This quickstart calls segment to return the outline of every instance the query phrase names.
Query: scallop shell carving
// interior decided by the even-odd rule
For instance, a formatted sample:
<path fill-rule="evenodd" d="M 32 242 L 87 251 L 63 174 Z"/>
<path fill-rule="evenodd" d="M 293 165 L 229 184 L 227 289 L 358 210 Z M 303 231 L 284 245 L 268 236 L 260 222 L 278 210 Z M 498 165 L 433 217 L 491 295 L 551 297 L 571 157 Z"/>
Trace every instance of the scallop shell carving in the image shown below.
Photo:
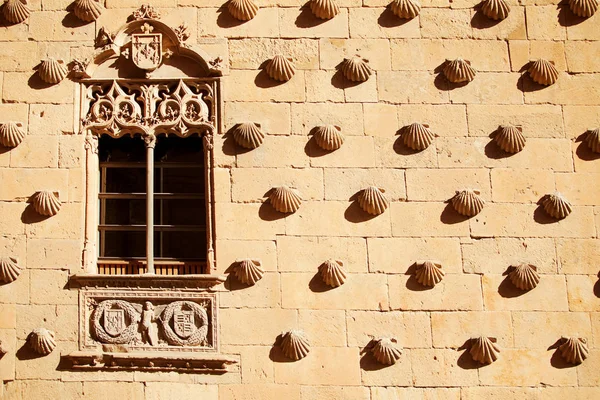
<path fill-rule="evenodd" d="M 420 151 L 426 149 L 433 141 L 435 134 L 429 129 L 429 125 L 417 123 L 413 123 L 407 126 L 403 129 L 402 136 L 403 141 L 406 146 L 414 150 Z"/>
<path fill-rule="evenodd" d="M 333 0 L 310 0 L 310 8 L 313 14 L 318 18 L 327 20 L 335 17 L 340 11 L 338 4 Z"/>
<path fill-rule="evenodd" d="M 362 190 L 358 196 L 358 203 L 361 208 L 366 212 L 372 215 L 376 216 L 382 214 L 389 206 L 389 200 L 384 196 L 385 190 L 381 189 L 374 186 L 366 188 Z"/>
<path fill-rule="evenodd" d="M 380 363 L 386 365 L 392 365 L 396 363 L 399 359 L 402 353 L 400 349 L 395 346 L 395 340 L 388 338 L 381 338 L 373 341 L 371 352 L 376 360 Z"/>
<path fill-rule="evenodd" d="M 481 9 L 484 15 L 491 19 L 496 20 L 502 20 L 508 17 L 510 11 L 510 7 L 506 1 L 507 0 L 483 0 Z"/>
<path fill-rule="evenodd" d="M 25 2 L 20 0 L 8 0 L 4 5 L 3 9 L 3 13 L 6 20 L 14 24 L 18 24 L 26 20 L 29 16 L 31 11 L 27 6 Z"/>
<path fill-rule="evenodd" d="M 583 18 L 588 18 L 594 15 L 598 8 L 599 4 L 598 0 L 569 0 L 569 6 L 572 12 L 576 15 Z"/>
<path fill-rule="evenodd" d="M 236 261 L 238 265 L 234 270 L 234 273 L 238 280 L 243 283 L 249 285 L 254 285 L 263 277 L 264 271 L 261 267 L 261 260 L 243 259 Z"/>
<path fill-rule="evenodd" d="M 542 201 L 543 208 L 549 215 L 557 219 L 563 219 L 567 217 L 572 211 L 572 206 L 568 201 L 561 193 L 555 192 L 554 194 L 550 194 L 546 196 Z"/>
<path fill-rule="evenodd" d="M 498 359 L 498 354 L 500 350 L 496 343 L 496 338 L 480 337 L 471 339 L 471 347 L 469 352 L 474 360 L 479 362 L 483 364 L 490 364 Z"/>
<path fill-rule="evenodd" d="M 341 131 L 341 127 L 334 125 L 323 125 L 325 126 L 320 126 L 315 129 L 314 136 L 316 142 L 318 146 L 324 150 L 331 151 L 339 149 L 345 141 L 345 138 Z"/>
<path fill-rule="evenodd" d="M 530 290 L 536 287 L 540 280 L 540 276 L 537 271 L 537 267 L 530 264 L 523 263 L 515 266 L 508 276 L 512 283 L 518 288 L 522 290 Z"/>
<path fill-rule="evenodd" d="M 282 333 L 282 338 L 281 347 L 283 352 L 285 356 L 295 361 L 299 360 L 307 356 L 310 350 L 310 345 L 303 332 L 298 330 L 291 330 L 283 334 Z"/>
<path fill-rule="evenodd" d="M 249 149 L 254 149 L 258 147 L 263 143 L 265 136 L 260 129 L 260 125 L 255 123 L 247 122 L 237 125 L 233 131 L 233 136 L 236 143 L 242 147 Z"/>
<path fill-rule="evenodd" d="M 51 331 L 44 328 L 38 328 L 31 332 L 29 336 L 29 343 L 33 350 L 37 353 L 41 355 L 47 355 L 51 353 L 56 347 L 55 334 Z"/>
<path fill-rule="evenodd" d="M 563 343 L 559 347 L 559 351 L 562 357 L 568 362 L 574 364 L 580 364 L 588 357 L 589 351 L 587 344 L 587 340 L 583 338 L 571 337 L 568 338 L 562 337 Z"/>
<path fill-rule="evenodd" d="M 414 18 L 420 14 L 421 7 L 420 3 L 416 0 L 394 0 L 390 3 L 390 7 L 393 13 L 400 18 L 406 19 L 410 19 Z"/>
<path fill-rule="evenodd" d="M 480 192 L 475 190 L 467 189 L 468 190 L 457 191 L 453 198 L 452 196 L 451 203 L 454 209 L 460 214 L 465 216 L 472 217 L 478 214 L 483 208 L 485 203 L 479 196 Z"/>
<path fill-rule="evenodd" d="M 47 191 L 40 191 L 35 194 L 32 199 L 32 204 L 35 211 L 39 214 L 45 216 L 54 216 L 60 211 L 61 207 L 61 203 L 57 197 L 53 192 Z"/>
<path fill-rule="evenodd" d="M 319 267 L 319 271 L 323 280 L 328 286 L 333 287 L 338 287 L 345 283 L 347 276 L 347 272 L 343 266 L 343 262 L 339 260 L 327 260 Z"/>
<path fill-rule="evenodd" d="M 600 128 L 596 128 L 598 129 L 589 130 L 586 136 L 585 137 L 585 141 L 590 149 L 594 152 L 596 153 L 600 153 Z"/>
<path fill-rule="evenodd" d="M 495 141 L 501 149 L 508 153 L 517 153 L 521 151 L 524 147 L 526 143 L 526 140 L 522 132 L 522 126 L 502 125 L 494 138 Z"/>
<path fill-rule="evenodd" d="M 458 83 L 469 82 L 473 80 L 476 74 L 475 70 L 471 66 L 470 62 L 460 58 L 453 60 L 448 60 L 444 68 L 443 69 L 443 73 L 448 80 L 453 83 Z"/>
<path fill-rule="evenodd" d="M 270 203 L 276 210 L 282 213 L 292 213 L 298 210 L 301 204 L 301 198 L 298 192 L 294 189 L 290 188 L 286 186 L 274 187 L 269 197 Z"/>
<path fill-rule="evenodd" d="M 282 55 L 275 55 L 268 63 L 266 66 L 266 71 L 269 76 L 273 79 L 278 81 L 285 82 L 289 81 L 295 74 L 295 70 L 290 60 Z"/>
<path fill-rule="evenodd" d="M 23 140 L 25 136 L 25 131 L 22 123 L 10 121 L 0 125 L 0 144 L 3 146 L 13 148 L 19 145 Z"/>
<path fill-rule="evenodd" d="M 15 281 L 21 273 L 21 269 L 18 265 L 18 263 L 16 259 L 9 257 L 0 257 L 0 281 L 5 283 L 9 283 Z"/>
<path fill-rule="evenodd" d="M 103 9 L 102 5 L 96 0 L 76 0 L 74 4 L 74 14 L 81 20 L 85 22 L 90 22 L 94 21 L 98 19 L 102 13 Z"/>
<path fill-rule="evenodd" d="M 537 59 L 539 60 L 532 61 L 528 69 L 528 72 L 531 77 L 533 81 L 539 84 L 548 86 L 553 84 L 557 81 L 559 73 L 557 69 L 552 61 L 548 61 L 544 59 Z"/>
<path fill-rule="evenodd" d="M 254 18 L 258 11 L 259 7 L 251 0 L 230 0 L 228 4 L 228 10 L 231 15 L 236 19 L 242 21 L 248 21 Z"/>
<path fill-rule="evenodd" d="M 415 274 L 417 282 L 424 286 L 429 287 L 434 287 L 437 283 L 441 282 L 445 274 L 442 270 L 442 267 L 440 263 L 435 263 L 431 261 L 425 261 L 425 262 L 417 264 L 417 268 Z"/>
<path fill-rule="evenodd" d="M 51 84 L 56 84 L 60 82 L 67 76 L 68 72 L 67 67 L 62 60 L 57 60 L 53 58 L 49 58 L 42 61 L 38 71 L 40 78 L 45 82 Z"/>
<path fill-rule="evenodd" d="M 373 71 L 368 64 L 368 60 L 360 58 L 358 55 L 353 57 L 345 59 L 342 64 L 341 69 L 344 76 L 349 80 L 355 82 L 364 82 L 368 80 Z"/>

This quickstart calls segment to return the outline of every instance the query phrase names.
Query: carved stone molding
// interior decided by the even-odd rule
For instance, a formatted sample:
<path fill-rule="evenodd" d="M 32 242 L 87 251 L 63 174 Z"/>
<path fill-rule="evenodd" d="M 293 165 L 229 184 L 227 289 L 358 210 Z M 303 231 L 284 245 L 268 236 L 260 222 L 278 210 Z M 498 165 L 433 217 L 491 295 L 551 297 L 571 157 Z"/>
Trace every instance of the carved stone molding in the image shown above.
<path fill-rule="evenodd" d="M 211 275 L 207 274 L 197 275 L 173 275 L 169 276 L 153 275 L 111 275 L 89 274 L 78 274 L 70 276 L 69 285 L 71 289 L 81 288 L 86 289 L 115 288 L 148 289 L 180 289 L 184 290 L 201 289 L 207 289 L 210 291 L 216 286 L 226 281 L 226 276 L 222 275 Z"/>

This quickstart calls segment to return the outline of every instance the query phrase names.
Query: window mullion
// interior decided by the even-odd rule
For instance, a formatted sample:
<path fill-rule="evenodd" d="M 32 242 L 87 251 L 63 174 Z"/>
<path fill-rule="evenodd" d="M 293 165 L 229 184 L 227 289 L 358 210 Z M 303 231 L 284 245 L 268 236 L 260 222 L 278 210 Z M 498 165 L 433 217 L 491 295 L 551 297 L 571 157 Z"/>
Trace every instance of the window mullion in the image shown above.
<path fill-rule="evenodd" d="M 146 194 L 147 206 L 146 242 L 147 250 L 146 254 L 147 262 L 147 274 L 155 274 L 154 257 L 154 150 L 156 143 L 156 136 L 153 134 L 144 134 L 143 138 L 146 144 L 147 170 Z"/>

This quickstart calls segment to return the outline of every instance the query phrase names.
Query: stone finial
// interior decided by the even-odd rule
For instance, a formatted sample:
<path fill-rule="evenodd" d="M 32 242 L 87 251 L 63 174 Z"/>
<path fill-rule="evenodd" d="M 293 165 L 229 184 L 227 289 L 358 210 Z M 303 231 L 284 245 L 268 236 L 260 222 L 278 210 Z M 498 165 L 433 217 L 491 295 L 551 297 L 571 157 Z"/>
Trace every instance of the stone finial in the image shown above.
<path fill-rule="evenodd" d="M 0 281 L 5 283 L 9 283 L 15 281 L 21 273 L 21 269 L 18 265 L 18 261 L 14 258 L 10 257 L 0 257 Z"/>
<path fill-rule="evenodd" d="M 3 15 L 7 21 L 14 24 L 18 24 L 26 20 L 30 15 L 31 11 L 27 6 L 26 0 L 8 0 L 4 3 L 3 10 Z"/>
<path fill-rule="evenodd" d="M 516 266 L 514 266 L 508 276 L 512 283 L 518 288 L 522 290 L 531 290 L 537 286 L 540 280 L 540 276 L 535 266 L 530 264 L 523 263 Z"/>
<path fill-rule="evenodd" d="M 437 283 L 441 282 L 445 274 L 442 270 L 442 266 L 440 262 L 426 261 L 421 262 L 417 262 L 417 268 L 415 272 L 415 277 L 418 283 L 424 286 L 429 287 L 434 287 Z"/>
<path fill-rule="evenodd" d="M 401 132 L 401 136 L 404 144 L 408 147 L 414 150 L 420 151 L 426 149 L 433 141 L 436 135 L 429 129 L 429 125 L 416 122 L 402 128 Z"/>
<path fill-rule="evenodd" d="M 265 68 L 267 74 L 273 79 L 277 81 L 283 82 L 287 82 L 294 76 L 295 72 L 294 66 L 291 62 L 291 58 L 287 58 L 279 53 L 273 57 L 267 64 Z"/>
<path fill-rule="evenodd" d="M 96 0 L 76 0 L 74 3 L 74 14 L 81 20 L 85 22 L 91 22 L 97 20 L 103 12 L 103 6 Z"/>
<path fill-rule="evenodd" d="M 344 284 L 347 279 L 347 272 L 345 269 L 341 260 L 333 260 L 331 259 L 326 261 L 319 267 L 319 271 L 324 283 L 331 287 L 338 287 Z"/>
<path fill-rule="evenodd" d="M 66 64 L 61 60 L 57 60 L 51 57 L 42 61 L 39 67 L 38 72 L 41 79 L 45 82 L 51 84 L 55 84 L 59 83 L 66 77 L 68 73 L 68 69 Z"/>
<path fill-rule="evenodd" d="M 341 70 L 344 76 L 349 80 L 353 82 L 364 82 L 368 80 L 373 71 L 368 64 L 368 60 L 362 58 L 358 55 L 352 56 L 354 57 L 344 59 L 344 60 L 341 66 Z"/>
<path fill-rule="evenodd" d="M 333 151 L 339 149 L 343 144 L 345 140 L 341 127 L 336 125 L 329 124 L 316 127 L 313 134 L 316 142 L 318 146 L 324 150 L 329 151 Z"/>
<path fill-rule="evenodd" d="M 313 14 L 318 18 L 327 20 L 335 17 L 340 11 L 339 7 L 335 0 L 310 0 L 310 8 Z"/>
<path fill-rule="evenodd" d="M 264 271 L 261 267 L 261 260 L 245 259 L 240 260 L 236 260 L 237 265 L 234 270 L 235 275 L 239 281 L 245 284 L 252 285 L 256 284 L 264 275 Z"/>
<path fill-rule="evenodd" d="M 282 213 L 293 213 L 298 210 L 300 206 L 302 201 L 300 196 L 296 189 L 290 188 L 286 186 L 282 186 L 273 188 L 269 197 L 270 202 L 273 207 L 278 211 Z"/>
<path fill-rule="evenodd" d="M 373 339 L 369 345 L 371 353 L 378 362 L 385 365 L 392 365 L 396 363 L 399 359 L 402 353 L 401 349 L 396 346 L 396 340 L 391 338 L 381 338 L 377 339 Z"/>
<path fill-rule="evenodd" d="M 569 6 L 572 12 L 577 16 L 584 18 L 588 18 L 594 15 L 597 10 L 598 10 L 599 2 L 598 0 L 569 0 Z"/>
<path fill-rule="evenodd" d="M 393 0 L 389 5 L 393 13 L 400 18 L 405 19 L 412 19 L 419 15 L 421 8 L 421 6 L 418 0 Z"/>
<path fill-rule="evenodd" d="M 571 337 L 562 337 L 561 340 L 562 344 L 560 345 L 558 349 L 562 357 L 568 362 L 575 365 L 580 364 L 587 358 L 589 354 L 589 350 L 587 345 L 587 341 L 585 338 Z"/>
<path fill-rule="evenodd" d="M 26 134 L 22 123 L 20 122 L 8 121 L 10 122 L 0 123 L 0 145 L 11 148 L 17 147 L 23 140 Z"/>
<path fill-rule="evenodd" d="M 456 192 L 455 196 L 450 199 L 450 201 L 454 209 L 460 214 L 468 217 L 472 217 L 478 214 L 483 208 L 485 203 L 484 200 L 479 197 L 480 193 L 478 190 L 466 189 L 467 190 L 457 191 Z"/>
<path fill-rule="evenodd" d="M 310 350 L 310 345 L 303 331 L 297 330 L 291 330 L 282 334 L 281 348 L 285 356 L 295 361 L 299 360 L 307 356 Z"/>
<path fill-rule="evenodd" d="M 498 345 L 496 344 L 497 340 L 496 338 L 481 336 L 482 337 L 471 338 L 471 347 L 469 352 L 474 360 L 482 364 L 490 364 L 496 361 L 500 352 Z"/>
<path fill-rule="evenodd" d="M 51 331 L 44 328 L 38 328 L 33 331 L 29 336 L 28 341 L 33 350 L 37 353 L 44 356 L 49 354 L 56 348 L 55 334 Z"/>
<path fill-rule="evenodd" d="M 526 140 L 522 132 L 522 126 L 505 125 L 501 125 L 497 133 L 494 137 L 495 141 L 501 149 L 508 153 L 516 153 L 522 151 L 525 145 Z"/>
<path fill-rule="evenodd" d="M 248 122 L 237 124 L 237 126 L 233 129 L 233 136 L 236 143 L 242 147 L 249 149 L 254 149 L 258 147 L 263 143 L 265 136 L 261 131 L 260 124 L 256 123 Z"/>
<path fill-rule="evenodd" d="M 34 209 L 38 214 L 45 216 L 53 216 L 57 214 L 60 210 L 62 205 L 59 199 L 53 192 L 49 191 L 40 191 L 35 194 L 32 198 L 31 202 Z"/>
<path fill-rule="evenodd" d="M 495 20 L 502 20 L 508 17 L 510 10 L 510 6 L 506 0 L 484 0 L 481 5 L 481 9 L 484 15 L 489 18 Z"/>
<path fill-rule="evenodd" d="M 142 4 L 139 8 L 132 13 L 132 17 L 134 20 L 153 19 L 160 19 L 161 17 L 160 12 L 153 7 L 149 4 Z"/>
<path fill-rule="evenodd" d="M 572 207 L 568 200 L 559 192 L 554 192 L 556 193 L 546 195 L 542 200 L 542 205 L 547 214 L 557 219 L 563 219 L 567 217 L 572 211 Z"/>
<path fill-rule="evenodd" d="M 458 58 L 454 60 L 446 60 L 446 64 L 443 69 L 443 74 L 450 82 L 454 83 L 458 83 L 471 82 L 474 78 L 476 74 L 475 70 L 471 66 L 470 61 L 464 60 L 462 58 Z"/>
<path fill-rule="evenodd" d="M 254 18 L 258 11 L 259 7 L 251 0 L 230 0 L 227 7 L 230 14 L 236 19 L 242 21 L 248 21 Z"/>
<path fill-rule="evenodd" d="M 372 215 L 379 215 L 383 213 L 389 206 L 389 200 L 384 196 L 385 190 L 374 186 L 371 186 L 364 189 L 359 193 L 358 198 L 358 203 L 361 208 L 366 212 Z"/>
<path fill-rule="evenodd" d="M 534 82 L 543 85 L 548 86 L 553 84 L 557 81 L 559 73 L 553 61 L 549 61 L 544 59 L 539 59 L 531 61 L 528 72 Z"/>
<path fill-rule="evenodd" d="M 600 128 L 595 128 L 597 129 L 589 129 L 585 136 L 584 140 L 592 152 L 599 153 L 600 153 Z"/>

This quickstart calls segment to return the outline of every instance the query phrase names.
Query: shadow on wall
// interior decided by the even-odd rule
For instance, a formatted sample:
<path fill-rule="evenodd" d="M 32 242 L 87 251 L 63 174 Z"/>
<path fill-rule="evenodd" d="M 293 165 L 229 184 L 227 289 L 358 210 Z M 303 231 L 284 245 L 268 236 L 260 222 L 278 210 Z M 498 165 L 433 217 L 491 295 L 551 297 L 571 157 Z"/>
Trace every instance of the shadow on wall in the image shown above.
<path fill-rule="evenodd" d="M 291 363 L 295 362 L 295 361 L 285 356 L 281 347 L 282 338 L 283 333 L 277 336 L 277 337 L 269 353 L 269 357 L 271 361 L 279 363 Z"/>
<path fill-rule="evenodd" d="M 471 339 L 467 339 L 463 344 L 463 345 L 458 348 L 457 351 L 464 351 L 457 360 L 457 365 L 461 368 L 467 370 L 478 369 L 487 366 L 478 362 L 474 360 L 472 355 L 470 353 L 471 343 Z"/>
<path fill-rule="evenodd" d="M 310 28 L 318 26 L 328 21 L 328 20 L 321 19 L 315 16 L 312 12 L 310 8 L 310 1 L 303 5 L 298 16 L 295 21 L 295 25 L 299 28 Z"/>
<path fill-rule="evenodd" d="M 231 28 L 239 26 L 249 21 L 241 21 L 233 17 L 229 12 L 226 6 L 222 6 L 222 7 L 218 9 L 217 24 L 220 28 Z"/>

